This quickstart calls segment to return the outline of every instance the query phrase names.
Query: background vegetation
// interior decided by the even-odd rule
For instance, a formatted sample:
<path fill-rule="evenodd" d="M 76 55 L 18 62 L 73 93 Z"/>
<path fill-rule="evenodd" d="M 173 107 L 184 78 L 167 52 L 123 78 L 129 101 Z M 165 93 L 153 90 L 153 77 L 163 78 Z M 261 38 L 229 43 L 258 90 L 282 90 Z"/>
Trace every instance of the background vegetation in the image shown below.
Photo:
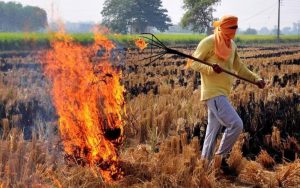
<path fill-rule="evenodd" d="M 6 3 L 4 2 L 0 2 L 0 32 L 15 32 L 26 31 L 28 32 L 33 31 L 37 31 L 43 29 L 47 26 L 47 16 L 46 11 L 38 7 L 30 6 L 23 6 L 23 5 L 19 3 L 11 2 Z"/>
<path fill-rule="evenodd" d="M 162 0 L 106 0 L 104 3 L 104 7 L 101 13 L 103 17 L 103 24 L 115 32 L 122 33 L 136 33 L 147 32 L 148 27 L 154 27 L 161 31 L 166 31 L 171 24 L 171 20 L 167 14 L 167 10 L 162 7 Z"/>
<path fill-rule="evenodd" d="M 221 1 L 219 0 L 184 0 L 184 5 L 183 7 L 186 11 L 183 16 L 181 20 L 181 24 L 184 28 L 188 28 L 190 27 L 192 31 L 197 32 L 207 32 L 211 27 L 213 19 L 213 15 L 212 14 L 214 10 L 213 5 Z"/>
<path fill-rule="evenodd" d="M 28 50 L 44 48 L 48 48 L 50 45 L 50 41 L 52 37 L 52 33 L 0 33 L 0 50 L 4 51 L 11 50 Z M 207 35 L 201 34 L 157 34 L 156 36 L 165 43 L 169 45 L 197 45 L 201 39 L 202 39 Z M 251 44 L 270 44 L 277 43 L 276 36 L 274 35 L 237 35 L 235 40 L 238 45 Z M 125 35 L 113 34 L 108 36 L 111 39 L 125 47 L 132 47 L 135 45 L 133 43 L 134 39 L 139 38 L 140 35 Z M 77 33 L 72 35 L 75 41 L 85 45 L 90 44 L 94 41 L 92 33 Z M 280 43 L 300 43 L 300 37 L 297 35 L 282 35 Z"/>

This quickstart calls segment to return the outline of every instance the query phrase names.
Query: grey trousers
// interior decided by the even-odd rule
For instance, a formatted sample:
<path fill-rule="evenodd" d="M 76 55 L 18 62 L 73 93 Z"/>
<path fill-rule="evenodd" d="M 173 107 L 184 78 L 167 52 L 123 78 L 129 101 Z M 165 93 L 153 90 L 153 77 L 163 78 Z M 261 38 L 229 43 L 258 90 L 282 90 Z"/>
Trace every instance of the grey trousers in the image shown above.
<path fill-rule="evenodd" d="M 223 156 L 229 154 L 229 153 L 234 145 L 243 129 L 243 123 L 241 119 L 235 110 L 229 102 L 226 96 L 218 96 L 210 99 L 206 101 L 208 108 L 208 123 L 204 142 L 201 157 L 210 161 L 212 159 L 217 138 L 218 134 L 221 132 L 222 126 L 225 126 L 226 128 L 224 133 L 219 147 L 216 154 Z"/>

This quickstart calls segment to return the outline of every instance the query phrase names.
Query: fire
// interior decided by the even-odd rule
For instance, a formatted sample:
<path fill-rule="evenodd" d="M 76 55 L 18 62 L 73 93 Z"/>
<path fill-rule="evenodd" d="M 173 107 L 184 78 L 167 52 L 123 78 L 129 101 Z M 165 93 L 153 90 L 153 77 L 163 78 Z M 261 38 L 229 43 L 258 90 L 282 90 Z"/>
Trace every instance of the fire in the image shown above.
<path fill-rule="evenodd" d="M 147 47 L 148 43 L 144 42 L 146 41 L 140 38 L 136 40 L 135 41 L 135 45 L 141 50 L 145 49 Z"/>
<path fill-rule="evenodd" d="M 71 37 L 63 33 L 57 33 L 51 43 L 52 49 L 47 52 L 46 59 L 46 63 L 44 67 L 45 74 L 49 77 L 53 84 L 52 91 L 53 101 L 59 116 L 59 130 L 62 138 L 67 159 L 82 165 L 94 165 L 98 166 L 104 179 L 109 182 L 118 179 L 122 178 L 122 173 L 118 165 L 118 159 L 117 146 L 123 142 L 123 126 L 122 113 L 124 113 L 124 87 L 119 83 L 121 73 L 113 68 L 107 60 L 101 60 L 101 62 L 93 62 L 92 60 L 100 46 L 104 48 L 108 51 L 114 48 L 114 44 L 104 36 L 95 33 L 95 44 L 86 48 L 73 42 Z"/>

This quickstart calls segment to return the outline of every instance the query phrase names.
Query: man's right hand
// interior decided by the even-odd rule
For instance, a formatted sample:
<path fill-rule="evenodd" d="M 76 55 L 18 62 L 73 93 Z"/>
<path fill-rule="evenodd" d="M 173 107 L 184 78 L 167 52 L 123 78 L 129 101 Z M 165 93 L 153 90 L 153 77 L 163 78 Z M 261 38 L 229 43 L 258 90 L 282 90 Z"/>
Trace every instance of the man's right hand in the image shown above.
<path fill-rule="evenodd" d="M 219 74 L 219 73 L 223 72 L 223 69 L 217 64 L 212 64 L 212 67 L 214 71 L 215 72 Z"/>
<path fill-rule="evenodd" d="M 266 84 L 264 80 L 262 78 L 260 81 L 259 79 L 256 83 L 257 86 L 261 89 L 263 89 L 264 88 Z"/>

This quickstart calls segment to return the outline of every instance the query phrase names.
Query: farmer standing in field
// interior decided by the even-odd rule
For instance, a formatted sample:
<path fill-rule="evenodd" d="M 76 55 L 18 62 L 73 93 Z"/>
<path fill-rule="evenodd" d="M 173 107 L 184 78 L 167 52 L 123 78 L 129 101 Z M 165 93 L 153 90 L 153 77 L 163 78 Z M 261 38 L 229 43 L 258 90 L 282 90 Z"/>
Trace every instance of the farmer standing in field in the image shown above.
<path fill-rule="evenodd" d="M 214 34 L 202 39 L 193 55 L 194 57 L 212 64 L 212 67 L 195 61 L 190 61 L 188 64 L 189 67 L 201 73 L 201 100 L 206 102 L 208 109 L 208 123 L 201 156 L 209 161 L 212 159 L 218 133 L 220 133 L 222 126 L 226 127 L 219 147 L 216 153 L 218 155 L 222 158 L 222 165 L 227 162 L 225 161 L 243 129 L 243 122 L 227 98 L 230 92 L 233 82 L 233 77 L 221 71 L 224 69 L 234 72 L 240 76 L 252 81 L 260 88 L 263 89 L 266 83 L 258 76 L 249 70 L 246 65 L 242 63 L 237 51 L 237 47 L 232 39 L 234 38 L 238 27 L 238 18 L 234 16 L 223 16 L 220 21 L 214 22 Z"/>

